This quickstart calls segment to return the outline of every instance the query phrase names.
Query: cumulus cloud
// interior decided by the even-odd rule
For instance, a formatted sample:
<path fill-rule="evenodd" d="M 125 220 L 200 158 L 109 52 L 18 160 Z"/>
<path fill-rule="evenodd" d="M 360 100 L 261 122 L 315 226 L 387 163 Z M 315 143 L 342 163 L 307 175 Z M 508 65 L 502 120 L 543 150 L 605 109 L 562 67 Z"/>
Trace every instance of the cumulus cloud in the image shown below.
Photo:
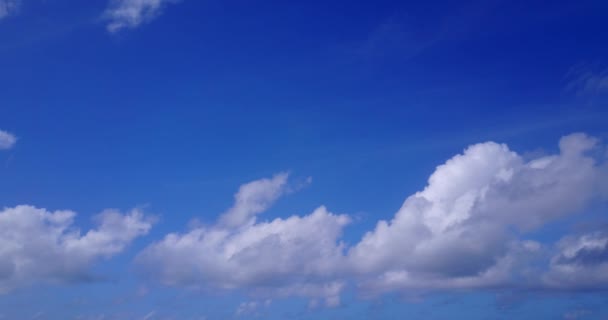
<path fill-rule="evenodd" d="M 106 29 L 110 32 L 116 32 L 122 29 L 129 28 L 135 28 L 141 25 L 152 20 L 162 13 L 162 12 L 167 5 L 179 2 L 181 0 L 111 0 L 103 16 L 109 21 Z"/>
<path fill-rule="evenodd" d="M 0 19 L 4 18 L 13 13 L 16 11 L 20 3 L 20 0 L 0 0 Z"/>
<path fill-rule="evenodd" d="M 89 269 L 93 263 L 101 258 L 107 258 L 119 253 L 137 237 L 146 234 L 151 227 L 151 221 L 137 209 L 123 215 L 113 210 L 104 211 L 95 218 L 98 227 L 83 233 L 74 226 L 75 213 L 71 211 L 52 211 L 25 205 L 12 208 L 6 208 L 0 212 L 0 293 L 37 282 L 76 282 L 89 280 L 92 276 Z"/>
<path fill-rule="evenodd" d="M 0 150 L 4 150 L 12 148 L 16 143 L 17 142 L 17 138 L 12 134 L 8 132 L 1 130 L 0 131 Z"/>
<path fill-rule="evenodd" d="M 222 216 L 216 225 L 196 228 L 186 233 L 170 233 L 162 240 L 146 248 L 137 258 L 138 263 L 166 284 L 171 285 L 226 289 L 246 288 L 260 295 L 326 297 L 328 305 L 334 303 L 342 285 L 336 278 L 336 267 L 342 263 L 344 245 L 338 241 L 344 226 L 351 222 L 347 216 L 330 213 L 325 207 L 319 207 L 308 215 L 279 218 L 269 221 L 258 222 L 256 215 L 266 209 L 288 190 L 286 174 L 280 174 L 271 179 L 262 179 L 243 185 L 235 196 L 235 204 Z"/>
<path fill-rule="evenodd" d="M 606 245 L 608 238 L 603 234 L 563 240 L 559 246 L 563 252 L 551 259 L 551 246 L 525 238 L 539 228 L 566 216 L 580 213 L 597 199 L 605 202 L 607 170 L 605 159 L 596 156 L 602 152 L 597 139 L 578 133 L 560 139 L 558 153 L 528 159 L 509 149 L 507 145 L 489 142 L 472 145 L 436 168 L 422 190 L 406 198 L 401 208 L 390 221 L 380 221 L 356 243 L 349 247 L 340 240 L 343 230 L 351 221 L 350 216 L 332 214 L 323 205 L 308 215 L 280 218 L 270 221 L 258 221 L 258 215 L 270 207 L 288 188 L 287 175 L 278 175 L 270 179 L 263 179 L 243 185 L 235 196 L 235 203 L 214 225 L 196 228 L 184 233 L 170 233 L 162 240 L 149 246 L 138 256 L 137 261 L 156 278 L 169 285 L 204 288 L 241 289 L 264 295 L 309 297 L 315 306 L 317 297 L 323 299 L 326 305 L 333 306 L 340 304 L 340 293 L 346 284 L 356 282 L 363 293 L 372 294 L 390 291 L 489 288 L 526 285 L 550 288 L 567 276 L 575 283 L 593 283 L 607 288 Z"/>
<path fill-rule="evenodd" d="M 374 230 L 367 233 L 359 244 L 349 250 L 349 260 L 354 271 L 367 277 L 365 282 L 377 290 L 387 289 L 477 287 L 506 285 L 513 275 L 512 268 L 526 255 L 537 250 L 539 245 L 520 241 L 518 237 L 565 215 L 578 213 L 598 195 L 598 178 L 603 170 L 588 153 L 598 141 L 583 134 L 574 134 L 560 139 L 560 153 L 527 161 L 504 145 L 491 142 L 471 146 L 436 169 L 425 189 L 409 197 L 391 221 L 380 221 Z"/>

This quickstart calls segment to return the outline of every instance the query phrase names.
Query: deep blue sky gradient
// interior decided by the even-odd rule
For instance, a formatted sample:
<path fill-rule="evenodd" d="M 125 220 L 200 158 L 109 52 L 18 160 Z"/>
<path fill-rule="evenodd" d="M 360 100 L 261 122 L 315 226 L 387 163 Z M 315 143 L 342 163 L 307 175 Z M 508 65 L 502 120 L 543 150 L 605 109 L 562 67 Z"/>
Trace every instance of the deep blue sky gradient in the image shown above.
<path fill-rule="evenodd" d="M 606 140 L 608 136 L 608 96 L 569 89 L 578 68 L 602 70 L 608 67 L 608 2 L 604 1 L 218 1 L 184 0 L 165 9 L 162 15 L 136 29 L 109 35 L 100 16 L 107 5 L 106 1 L 25 0 L 18 13 L 0 21 L 0 128 L 14 133 L 20 138 L 15 148 L 0 155 L 0 206 L 9 207 L 26 203 L 50 209 L 70 209 L 78 212 L 77 225 L 90 228 L 90 217 L 107 207 L 125 209 L 140 206 L 160 216 L 162 222 L 120 256 L 97 266 L 112 281 L 70 286 L 38 286 L 0 297 L 0 313 L 11 319 L 27 319 L 42 311 L 48 319 L 71 319 L 80 314 L 99 314 L 111 308 L 140 319 L 153 309 L 161 316 L 191 319 L 200 312 L 212 319 L 231 316 L 245 294 L 218 297 L 153 287 L 144 299 L 136 295 L 141 281 L 121 274 L 140 248 L 170 231 L 184 230 L 193 217 L 211 223 L 232 203 L 232 196 L 241 183 L 289 170 L 297 182 L 312 176 L 312 185 L 278 202 L 264 218 L 309 213 L 319 205 L 359 217 L 347 230 L 345 240 L 355 242 L 380 219 L 391 218 L 407 195 L 423 188 L 435 167 L 470 144 L 490 140 L 504 142 L 519 153 L 556 151 L 558 137 L 579 130 Z M 608 316 L 604 293 L 569 294 L 515 293 L 479 292 L 415 297 L 388 296 L 375 301 L 360 301 L 352 292 L 341 308 L 311 311 L 298 299 L 274 302 L 267 317 L 281 319 L 290 311 L 305 319 L 389 319 L 409 317 L 413 319 L 560 319 L 571 310 L 595 310 L 589 320 Z M 551 238 L 551 230 L 540 230 L 538 238 Z"/>

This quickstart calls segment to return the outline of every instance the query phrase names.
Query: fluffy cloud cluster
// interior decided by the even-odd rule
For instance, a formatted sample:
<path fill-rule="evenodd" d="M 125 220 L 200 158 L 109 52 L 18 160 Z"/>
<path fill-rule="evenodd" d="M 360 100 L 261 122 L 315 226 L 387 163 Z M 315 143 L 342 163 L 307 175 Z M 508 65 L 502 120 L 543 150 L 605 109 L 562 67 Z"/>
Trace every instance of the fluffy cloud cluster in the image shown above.
<path fill-rule="evenodd" d="M 565 216 L 579 213 L 596 200 L 605 201 L 608 195 L 608 168 L 597 140 L 582 134 L 573 134 L 560 139 L 559 153 L 527 160 L 503 144 L 490 142 L 473 145 L 436 168 L 424 189 L 406 198 L 401 208 L 390 221 L 381 221 L 350 248 L 341 241 L 342 230 L 352 221 L 347 215 L 330 213 L 323 205 L 307 215 L 262 220 L 258 217 L 291 190 L 286 173 L 244 184 L 234 196 L 234 204 L 211 225 L 197 227 L 182 233 L 172 233 L 150 245 L 137 256 L 136 261 L 150 275 L 168 285 L 214 290 L 244 289 L 260 297 L 293 296 L 309 297 L 316 305 L 319 298 L 328 306 L 338 305 L 343 287 L 353 280 L 366 293 L 377 293 L 415 289 L 433 290 L 511 286 L 524 282 L 530 286 L 561 290 L 608 288 L 608 232 L 605 227 L 593 232 L 565 237 L 554 246 L 527 239 L 528 234 Z M 19 206 L 0 211 L 0 293 L 34 282 L 65 282 L 86 280 L 92 277 L 90 269 L 95 261 L 118 254 L 137 237 L 147 233 L 153 223 L 137 210 L 124 214 L 107 210 L 95 218 L 100 226 L 83 234 L 74 226 L 75 213 L 68 211 L 50 211 L 29 206 Z M 16 142 L 14 136 L 1 132 L 11 139 L 10 147 Z"/>
<path fill-rule="evenodd" d="M 0 150 L 4 150 L 9 149 L 13 147 L 17 141 L 17 138 L 12 134 L 8 132 L 1 130 L 0 131 Z M 0 17 L 1 15 L 1 10 L 2 12 L 1 5 L 2 7 L 1 2 L 0 5 Z"/>
<path fill-rule="evenodd" d="M 327 305 L 337 305 L 344 283 L 354 279 L 363 290 L 370 293 L 415 289 L 447 289 L 510 286 L 523 282 L 547 288 L 561 284 L 570 288 L 585 283 L 607 286 L 607 233 L 600 233 L 564 240 L 558 245 L 561 251 L 550 261 L 538 262 L 550 249 L 545 245 L 526 239 L 527 234 L 560 218 L 581 212 L 594 201 L 606 195 L 607 166 L 591 154 L 598 148 L 596 139 L 579 133 L 561 138 L 558 154 L 526 159 L 503 144 L 490 142 L 473 145 L 435 169 L 424 189 L 408 197 L 391 221 L 381 221 L 355 245 L 347 248 L 340 240 L 343 229 L 350 221 L 349 216 L 332 214 L 322 207 L 308 215 L 258 222 L 257 216 L 269 207 L 286 189 L 287 175 L 279 175 L 244 185 L 235 196 L 235 204 L 213 226 L 197 228 L 185 233 L 173 233 L 147 248 L 137 259 L 146 270 L 170 285 L 228 289 L 246 289 L 251 292 L 324 298 Z"/>
<path fill-rule="evenodd" d="M 134 28 L 153 19 L 159 15 L 167 5 L 178 2 L 180 0 L 111 0 L 109 6 L 104 15 L 109 22 L 107 26 L 108 31 L 112 32 L 116 32 L 122 29 L 129 28 Z"/>
<path fill-rule="evenodd" d="M 335 304 L 342 285 L 336 278 L 336 266 L 342 262 L 344 246 L 338 242 L 342 229 L 350 220 L 347 216 L 332 214 L 322 206 L 307 216 L 297 216 L 258 223 L 256 215 L 268 208 L 276 199 L 288 189 L 286 174 L 280 174 L 270 179 L 263 179 L 243 185 L 235 196 L 235 205 L 221 216 L 217 224 L 207 227 L 200 227 L 183 234 L 174 233 L 168 235 L 161 241 L 150 246 L 139 255 L 138 262 L 163 282 L 172 285 L 227 289 L 248 288 L 262 295 L 325 297 L 327 304 Z"/>
<path fill-rule="evenodd" d="M 493 286 L 503 285 L 510 280 L 514 257 L 536 250 L 538 246 L 519 241 L 519 236 L 566 215 L 579 212 L 599 195 L 599 184 L 606 171 L 587 153 L 595 146 L 596 140 L 580 133 L 561 138 L 559 154 L 542 157 L 527 161 L 504 145 L 489 142 L 471 146 L 436 169 L 425 189 L 409 197 L 391 221 L 380 221 L 375 229 L 365 235 L 361 242 L 349 251 L 350 263 L 358 274 L 373 275 L 368 283 L 377 289 L 414 288 L 438 288 Z"/>
<path fill-rule="evenodd" d="M 140 211 L 136 210 L 124 215 L 112 210 L 105 211 L 96 217 L 98 227 L 83 233 L 73 226 L 75 213 L 71 211 L 51 211 L 24 205 L 0 210 L 0 293 L 35 282 L 74 282 L 90 280 L 92 276 L 89 269 L 96 260 L 113 256 L 121 251 L 137 237 L 146 234 L 151 227 L 151 222 Z"/>

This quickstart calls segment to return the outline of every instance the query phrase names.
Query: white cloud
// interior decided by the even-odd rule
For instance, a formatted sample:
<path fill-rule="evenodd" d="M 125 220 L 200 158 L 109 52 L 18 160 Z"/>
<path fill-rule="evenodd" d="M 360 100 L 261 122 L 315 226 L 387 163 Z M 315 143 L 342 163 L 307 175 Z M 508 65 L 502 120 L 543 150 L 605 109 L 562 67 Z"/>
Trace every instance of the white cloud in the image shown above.
<path fill-rule="evenodd" d="M 258 307 L 258 302 L 256 301 L 250 301 L 246 302 L 242 302 L 237 308 L 235 312 L 237 316 L 254 314 L 257 311 Z"/>
<path fill-rule="evenodd" d="M 142 320 L 148 320 L 152 319 L 155 316 L 156 312 L 154 311 L 152 311 L 150 312 L 143 317 Z"/>
<path fill-rule="evenodd" d="M 145 249 L 137 259 L 142 266 L 166 284 L 171 285 L 226 289 L 245 288 L 260 295 L 321 297 L 334 300 L 342 286 L 336 278 L 336 266 L 340 265 L 343 257 L 343 245 L 337 241 L 344 227 L 350 220 L 347 216 L 332 214 L 322 206 L 308 215 L 258 222 L 255 215 L 268 208 L 288 188 L 286 184 L 287 175 L 281 174 L 271 179 L 262 179 L 243 185 L 235 197 L 235 205 L 223 215 L 216 226 L 196 228 L 184 234 L 173 233 Z"/>
<path fill-rule="evenodd" d="M 162 240 L 147 247 L 136 259 L 155 278 L 168 285 L 213 289 L 244 289 L 249 293 L 271 296 L 299 296 L 311 298 L 311 306 L 317 305 L 320 297 L 328 307 L 340 304 L 340 292 L 349 281 L 357 282 L 363 294 L 374 294 L 388 291 L 463 289 L 517 286 L 521 285 L 550 287 L 551 279 L 558 279 L 564 258 L 554 258 L 550 266 L 548 253 L 550 246 L 526 239 L 527 235 L 541 227 L 566 216 L 582 212 L 592 202 L 606 196 L 607 165 L 592 155 L 602 154 L 597 140 L 582 134 L 573 134 L 560 139 L 559 153 L 527 160 L 503 144 L 489 142 L 473 145 L 436 168 L 424 189 L 408 197 L 391 221 L 381 221 L 356 244 L 348 248 L 340 240 L 343 229 L 350 221 L 349 216 L 332 214 L 323 206 L 310 214 L 260 222 L 257 215 L 270 207 L 288 188 L 286 174 L 256 181 L 243 185 L 235 196 L 235 203 L 213 226 L 196 228 L 185 233 L 170 233 Z M 604 281 L 606 264 L 599 264 L 590 269 L 576 269 L 582 272 L 590 270 L 598 277 L 588 279 L 608 288 L 608 281 Z M 570 242 L 562 246 L 581 249 Z"/>
<path fill-rule="evenodd" d="M 264 301 L 250 301 L 242 302 L 237 308 L 235 312 L 235 316 L 244 316 L 248 315 L 250 316 L 261 317 L 260 309 L 269 307 L 273 301 L 270 299 L 268 299 Z"/>
<path fill-rule="evenodd" d="M 135 28 L 142 24 L 150 21 L 160 15 L 166 6 L 170 4 L 179 2 L 179 0 L 110 0 L 109 5 L 104 14 L 104 16 L 108 21 L 107 30 L 110 32 L 116 32 L 122 29 L 129 28 Z"/>
<path fill-rule="evenodd" d="M 262 179 L 251 182 L 241 186 L 235 196 L 235 204 L 225 213 L 220 218 L 220 224 L 226 227 L 239 227 L 246 224 L 250 225 L 255 222 L 255 215 L 263 212 L 269 208 L 286 190 L 287 177 L 286 173 L 276 174 L 272 179 Z"/>
<path fill-rule="evenodd" d="M 596 140 L 580 133 L 561 138 L 560 153 L 527 161 L 504 145 L 489 142 L 471 146 L 436 169 L 424 190 L 409 197 L 391 221 L 380 221 L 374 230 L 366 234 L 360 243 L 350 249 L 349 258 L 353 269 L 364 277 L 367 284 L 382 292 L 383 285 L 387 289 L 472 287 L 505 285 L 509 280 L 512 267 L 529 251 L 533 251 L 538 246 L 521 244 L 516 237 L 565 215 L 580 212 L 597 194 L 601 167 L 597 166 L 593 158 L 585 154 L 596 144 Z"/>
<path fill-rule="evenodd" d="M 95 261 L 101 258 L 108 258 L 120 252 L 137 237 L 146 234 L 151 227 L 151 222 L 138 209 L 124 215 L 112 210 L 104 211 L 96 217 L 98 227 L 83 234 L 73 226 L 75 213 L 71 211 L 50 211 L 30 206 L 22 205 L 0 211 L 0 293 L 37 282 L 76 282 L 89 280 L 92 276 L 89 269 Z"/>
<path fill-rule="evenodd" d="M 570 80 L 567 86 L 567 90 L 572 90 L 579 94 L 599 94 L 608 93 L 608 69 L 602 69 L 595 66 L 582 64 L 571 69 L 567 76 L 568 76 Z"/>
<path fill-rule="evenodd" d="M 17 10 L 20 3 L 20 0 L 0 0 L 0 19 L 4 18 L 13 13 Z"/>
<path fill-rule="evenodd" d="M 17 142 L 17 138 L 12 134 L 8 132 L 1 130 L 0 131 L 0 150 L 4 150 L 12 148 L 16 143 Z"/>
<path fill-rule="evenodd" d="M 562 289 L 595 289 L 608 287 L 608 230 L 603 230 L 576 236 L 567 236 L 558 243 L 558 253 L 551 259 L 550 270 L 544 275 L 543 280 L 546 285 L 551 288 Z"/>

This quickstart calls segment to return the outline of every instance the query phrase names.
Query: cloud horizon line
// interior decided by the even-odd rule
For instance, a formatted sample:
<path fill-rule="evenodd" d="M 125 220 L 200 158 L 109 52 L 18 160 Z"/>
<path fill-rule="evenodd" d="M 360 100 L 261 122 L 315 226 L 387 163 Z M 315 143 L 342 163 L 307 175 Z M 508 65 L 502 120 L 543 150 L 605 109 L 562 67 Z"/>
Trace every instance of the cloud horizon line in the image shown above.
<path fill-rule="evenodd" d="M 133 260 L 140 274 L 163 285 L 187 288 L 227 291 L 242 290 L 253 296 L 267 298 L 300 297 L 316 301 L 320 299 L 329 307 L 340 306 L 340 298 L 345 289 L 354 286 L 361 296 L 373 296 L 393 292 L 423 292 L 478 289 L 527 289 L 553 291 L 606 290 L 608 285 L 608 229 L 600 227 L 587 232 L 562 234 L 556 243 L 541 242 L 530 235 L 536 230 L 568 216 L 581 215 L 593 203 L 608 200 L 608 165 L 605 158 L 606 147 L 597 139 L 582 133 L 576 133 L 560 138 L 559 153 L 525 159 L 506 145 L 492 142 L 474 144 L 437 167 L 422 190 L 408 196 L 391 220 L 380 220 L 350 246 L 342 238 L 345 229 L 354 220 L 347 214 L 334 214 L 322 205 L 306 215 L 294 215 L 265 220 L 258 218 L 282 197 L 300 188 L 289 183 L 289 174 L 285 172 L 243 184 L 234 195 L 234 203 L 211 224 L 193 227 L 185 232 L 171 232 L 145 246 Z M 82 235 L 72 227 L 75 213 L 68 211 L 50 211 L 29 206 L 18 206 L 0 211 L 0 229 L 27 245 L 21 250 L 3 250 L 11 241 L 0 241 L 0 290 L 5 292 L 37 282 L 63 282 L 83 274 L 102 258 L 109 258 L 122 252 L 135 239 L 148 233 L 155 221 L 138 210 L 123 214 L 114 210 L 104 211 L 98 218 L 99 227 Z M 40 269 L 18 265 L 24 258 L 28 261 L 65 260 L 61 265 L 50 264 Z M 25 230 L 36 230 L 37 238 L 29 239 Z"/>

